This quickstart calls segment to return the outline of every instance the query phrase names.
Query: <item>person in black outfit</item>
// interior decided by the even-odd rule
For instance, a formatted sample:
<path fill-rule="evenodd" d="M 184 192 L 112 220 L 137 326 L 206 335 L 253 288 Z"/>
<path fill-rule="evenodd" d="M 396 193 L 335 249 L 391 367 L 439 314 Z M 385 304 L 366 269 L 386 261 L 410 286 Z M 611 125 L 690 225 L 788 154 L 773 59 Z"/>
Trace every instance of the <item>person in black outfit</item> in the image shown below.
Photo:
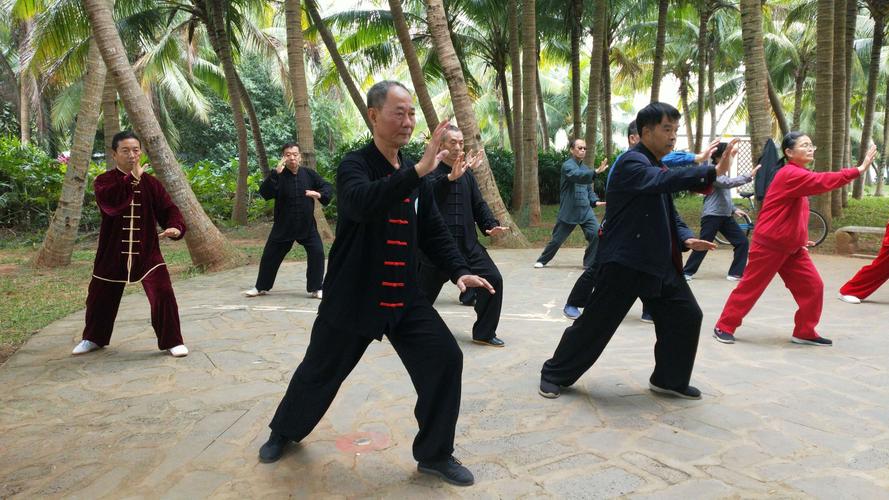
<path fill-rule="evenodd" d="M 346 155 L 337 170 L 338 223 L 322 300 L 305 355 L 297 368 L 271 422 L 271 435 L 258 454 L 261 462 L 278 461 L 288 443 L 298 442 L 310 433 L 326 412 L 342 383 L 360 359 L 371 341 L 386 336 L 403 362 L 418 394 L 415 413 L 420 428 L 412 447 L 419 471 L 435 475 L 455 485 L 473 484 L 473 474 L 452 456 L 461 395 L 462 353 L 450 331 L 419 288 L 417 278 L 419 248 L 462 289 L 484 286 L 490 294 L 496 292 L 485 279 L 471 274 L 436 207 L 429 185 L 421 181 L 448 152 L 437 153 L 447 122 L 438 124 L 421 160 L 416 165 L 399 151 L 410 139 L 416 120 L 411 94 L 399 82 L 385 81 L 375 84 L 367 94 L 368 114 L 373 127 L 373 142 Z"/>
<path fill-rule="evenodd" d="M 689 384 L 695 357 L 703 314 L 682 274 L 681 253 L 687 249 L 702 250 L 716 248 L 713 243 L 696 239 L 675 210 L 671 193 L 679 191 L 710 186 L 717 177 L 728 170 L 729 162 L 723 161 L 717 167 L 707 166 L 670 170 L 662 164 L 661 158 L 673 149 L 680 113 L 672 106 L 655 101 L 638 112 L 636 122 L 641 135 L 641 142 L 622 155 L 615 166 L 606 190 L 607 205 L 597 260 L 598 271 L 597 286 L 587 300 L 583 313 L 563 334 L 553 357 L 545 362 L 541 371 L 539 393 L 546 398 L 559 397 L 561 388 L 573 384 L 596 362 L 637 297 L 652 313 L 656 330 L 655 367 L 648 384 L 652 391 L 690 399 L 700 399 L 700 391 Z"/>
<path fill-rule="evenodd" d="M 326 206 L 332 199 L 333 187 L 314 170 L 300 166 L 301 155 L 299 144 L 289 143 L 282 147 L 283 158 L 274 171 L 270 172 L 260 187 L 259 193 L 266 200 L 275 199 L 274 222 L 262 255 L 255 287 L 243 293 L 249 297 L 264 295 L 272 288 L 280 266 L 295 241 L 303 246 L 307 254 L 306 288 L 311 297 L 322 298 L 322 282 L 324 274 L 324 250 L 314 217 L 314 204 L 316 199 Z"/>
<path fill-rule="evenodd" d="M 436 204 L 458 248 L 468 264 L 472 272 L 486 279 L 499 292 L 491 295 L 483 290 L 469 289 L 466 293 L 475 292 L 474 306 L 477 316 L 472 333 L 473 342 L 494 347 L 502 347 L 506 344 L 496 336 L 503 299 L 502 290 L 502 277 L 497 267 L 478 238 L 475 228 L 476 224 L 485 235 L 492 236 L 509 230 L 500 225 L 483 198 L 471 170 L 480 160 L 480 153 L 464 157 L 463 148 L 463 133 L 455 126 L 449 124 L 441 149 L 448 151 L 448 155 L 424 181 L 429 182 L 435 197 Z M 449 275 L 437 266 L 425 255 L 421 255 L 419 275 L 420 287 L 433 305 L 444 283 L 449 280 Z"/>

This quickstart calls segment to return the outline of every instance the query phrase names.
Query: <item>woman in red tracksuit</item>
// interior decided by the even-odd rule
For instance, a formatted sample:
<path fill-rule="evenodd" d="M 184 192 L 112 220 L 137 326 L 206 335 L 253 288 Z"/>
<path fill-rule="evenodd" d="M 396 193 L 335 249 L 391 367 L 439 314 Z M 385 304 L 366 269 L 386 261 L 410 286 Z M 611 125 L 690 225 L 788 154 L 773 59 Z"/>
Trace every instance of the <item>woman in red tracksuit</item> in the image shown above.
<path fill-rule="evenodd" d="M 853 278 L 840 288 L 839 295 L 839 299 L 847 303 L 858 304 L 873 293 L 889 279 L 889 224 L 887 224 L 882 243 L 878 256 L 869 264 L 860 269 Z"/>
<path fill-rule="evenodd" d="M 791 132 L 784 137 L 781 147 L 785 157 L 785 165 L 779 169 L 769 187 L 754 230 L 747 268 L 742 279 L 729 297 L 714 330 L 714 337 L 721 343 L 734 344 L 734 333 L 776 274 L 780 276 L 798 304 L 792 342 L 800 344 L 830 346 L 833 341 L 819 336 L 815 330 L 820 318 L 823 302 L 823 282 L 808 253 L 809 196 L 828 192 L 851 182 L 869 167 L 875 155 L 875 147 L 871 147 L 859 168 L 843 169 L 837 172 L 812 172 L 805 167 L 813 161 L 815 148 L 809 136 L 798 132 Z"/>

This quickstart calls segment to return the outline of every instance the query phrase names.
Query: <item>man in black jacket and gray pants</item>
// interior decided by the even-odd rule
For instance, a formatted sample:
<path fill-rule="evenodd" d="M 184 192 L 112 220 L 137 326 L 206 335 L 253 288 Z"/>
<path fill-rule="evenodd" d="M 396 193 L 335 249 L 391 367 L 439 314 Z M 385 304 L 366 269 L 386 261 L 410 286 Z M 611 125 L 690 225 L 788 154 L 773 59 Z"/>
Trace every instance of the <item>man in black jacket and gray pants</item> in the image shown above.
<path fill-rule="evenodd" d="M 635 119 L 642 141 L 621 156 L 614 168 L 606 193 L 608 202 L 596 261 L 598 267 L 597 286 L 589 298 L 582 314 L 564 333 L 552 358 L 545 362 L 541 371 L 539 393 L 546 398 L 558 398 L 562 387 L 573 385 L 596 361 L 637 298 L 641 298 L 653 316 L 657 339 L 655 347 L 655 368 L 648 383 L 652 391 L 689 399 L 700 399 L 700 391 L 689 384 L 703 315 L 682 273 L 681 253 L 689 249 L 704 250 L 715 248 L 713 243 L 696 239 L 675 210 L 671 194 L 678 191 L 708 188 L 718 176 L 728 171 L 731 152 L 728 148 L 719 165 L 669 170 L 659 160 L 674 148 L 680 112 L 670 105 L 654 102 L 642 109 Z"/>
<path fill-rule="evenodd" d="M 455 428 L 459 412 L 463 355 L 450 331 L 419 288 L 417 278 L 419 248 L 452 278 L 462 292 L 468 287 L 485 287 L 489 293 L 496 293 L 487 281 L 470 273 L 438 211 L 428 185 L 420 179 L 431 172 L 447 152 L 437 152 L 447 124 L 443 122 L 436 128 L 421 160 L 416 165 L 399 151 L 410 140 L 415 124 L 415 110 L 411 94 L 399 82 L 385 81 L 375 84 L 367 94 L 368 115 L 373 127 L 373 141 L 363 148 L 347 154 L 337 169 L 338 223 L 322 300 L 305 355 L 295 372 L 270 425 L 272 433 L 259 452 L 261 462 L 277 462 L 289 442 L 298 442 L 308 435 L 327 411 L 342 383 L 361 358 L 371 341 L 386 336 L 405 365 L 418 396 L 414 412 L 420 427 L 412 448 L 420 472 L 436 475 L 453 484 L 465 486 L 474 482 L 472 474 L 453 457 Z"/>

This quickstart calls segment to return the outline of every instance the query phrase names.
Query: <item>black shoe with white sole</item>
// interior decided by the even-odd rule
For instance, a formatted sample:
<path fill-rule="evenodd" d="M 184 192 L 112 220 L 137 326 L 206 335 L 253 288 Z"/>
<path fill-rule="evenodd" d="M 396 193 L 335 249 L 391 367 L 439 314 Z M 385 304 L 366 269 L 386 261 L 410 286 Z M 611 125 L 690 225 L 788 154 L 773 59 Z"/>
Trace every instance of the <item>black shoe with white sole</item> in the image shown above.
<path fill-rule="evenodd" d="M 713 333 L 713 337 L 719 342 L 727 344 L 731 344 L 735 343 L 734 335 L 730 333 L 721 330 L 717 328 L 714 328 Z"/>
<path fill-rule="evenodd" d="M 445 460 L 437 462 L 418 462 L 418 471 L 424 473 L 434 475 L 451 484 L 459 486 L 471 486 L 474 482 L 474 477 L 472 473 L 455 458 L 452 456 Z"/>
<path fill-rule="evenodd" d="M 260 463 L 272 463 L 279 460 L 288 444 L 292 442 L 292 440 L 276 432 L 272 431 L 267 442 L 260 447 L 259 456 Z"/>
<path fill-rule="evenodd" d="M 554 399 L 559 397 L 561 392 L 561 387 L 558 385 L 545 380 L 541 378 L 538 392 L 542 396 L 549 399 Z"/>
<path fill-rule="evenodd" d="M 792 343 L 804 345 L 825 346 L 832 346 L 832 341 L 829 339 L 821 337 L 817 337 L 812 339 L 807 339 L 795 337 L 792 337 Z"/>
<path fill-rule="evenodd" d="M 689 385 L 683 389 L 669 389 L 658 386 L 651 382 L 649 382 L 649 386 L 650 390 L 656 393 L 675 396 L 680 398 L 693 400 L 697 400 L 701 399 L 701 391 L 696 388 L 696 387 Z"/>

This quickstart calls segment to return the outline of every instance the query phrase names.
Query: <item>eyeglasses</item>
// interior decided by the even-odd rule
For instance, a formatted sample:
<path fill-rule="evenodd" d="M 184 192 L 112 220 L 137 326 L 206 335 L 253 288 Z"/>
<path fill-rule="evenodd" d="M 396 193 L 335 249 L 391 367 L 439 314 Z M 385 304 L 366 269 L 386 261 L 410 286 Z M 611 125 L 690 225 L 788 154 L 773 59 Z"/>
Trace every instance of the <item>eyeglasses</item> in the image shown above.
<path fill-rule="evenodd" d="M 576 146 L 576 149 L 581 150 L 587 150 L 587 147 L 582 147 L 578 146 L 577 148 Z"/>
<path fill-rule="evenodd" d="M 796 147 L 800 148 L 798 149 L 809 150 L 813 151 L 817 150 L 817 146 L 816 146 L 812 144 L 802 144 Z"/>

